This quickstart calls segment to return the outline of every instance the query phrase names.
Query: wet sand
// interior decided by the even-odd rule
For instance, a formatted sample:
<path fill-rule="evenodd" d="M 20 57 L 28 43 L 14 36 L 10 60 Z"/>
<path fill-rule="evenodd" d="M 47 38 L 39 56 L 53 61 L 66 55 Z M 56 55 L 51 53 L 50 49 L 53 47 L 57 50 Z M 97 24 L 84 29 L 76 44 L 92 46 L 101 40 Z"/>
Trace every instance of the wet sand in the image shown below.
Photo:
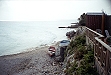
<path fill-rule="evenodd" d="M 39 48 L 33 48 L 32 52 L 30 49 L 30 51 L 17 54 L 2 56 L 0 58 L 0 75 L 61 75 L 62 69 L 62 67 L 59 63 L 55 62 L 54 58 L 52 58 L 49 56 L 47 50 L 48 52 L 48 46 L 45 47 L 37 49 Z M 57 49 L 57 45 L 58 44 L 54 45 Z M 57 64 L 54 64 L 55 63 Z"/>

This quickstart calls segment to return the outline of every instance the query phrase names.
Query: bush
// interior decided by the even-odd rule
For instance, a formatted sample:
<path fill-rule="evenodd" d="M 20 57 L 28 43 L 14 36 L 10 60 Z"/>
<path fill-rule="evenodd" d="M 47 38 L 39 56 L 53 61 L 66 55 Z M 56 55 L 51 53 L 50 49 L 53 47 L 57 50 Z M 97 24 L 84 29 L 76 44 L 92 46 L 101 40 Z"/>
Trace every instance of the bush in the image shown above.
<path fill-rule="evenodd" d="M 93 50 L 90 45 L 88 46 L 86 46 L 86 40 L 85 35 L 81 35 L 83 36 L 77 36 L 75 40 L 71 41 L 70 45 L 68 46 L 65 52 L 65 55 L 68 55 L 66 54 L 70 55 L 74 54 L 74 59 L 76 59 L 76 60 L 74 63 L 70 63 L 70 61 L 67 62 L 66 71 L 65 70 L 66 75 L 74 75 L 72 74 L 77 75 L 98 75 L 98 73 L 97 73 L 95 68 L 93 68 L 94 64 L 94 54 Z M 80 63 L 75 62 L 77 61 Z"/>
<path fill-rule="evenodd" d="M 88 51 L 88 53 L 84 55 L 83 60 L 84 58 L 84 62 L 85 61 L 88 63 L 94 62 L 94 55 L 92 51 Z"/>
<path fill-rule="evenodd" d="M 74 41 L 76 45 L 76 46 L 81 45 L 85 45 L 86 44 L 86 40 L 85 35 L 81 35 L 81 36 L 76 37 L 75 41 Z"/>
<path fill-rule="evenodd" d="M 69 68 L 65 71 L 66 75 L 73 75 L 74 71 L 76 70 L 78 65 L 77 65 L 76 61 L 72 63 L 71 62 Z M 68 63 L 69 65 L 69 62 Z"/>
<path fill-rule="evenodd" d="M 76 39 L 71 41 L 69 46 L 67 48 L 65 52 L 65 56 L 66 58 L 67 54 L 71 55 L 74 54 L 75 51 L 77 51 L 77 49 L 82 50 L 86 49 L 85 48 L 84 46 L 86 43 L 85 35 L 81 35 L 81 36 L 76 37 Z M 80 48 L 81 48 L 82 49 L 80 49 Z"/>
<path fill-rule="evenodd" d="M 76 51 L 74 55 L 74 59 L 78 60 L 82 59 L 83 55 L 81 52 L 77 51 Z"/>
<path fill-rule="evenodd" d="M 97 73 L 95 68 L 93 68 L 94 64 L 94 53 L 90 46 L 87 46 L 87 53 L 83 55 L 83 58 L 81 62 L 80 61 L 80 65 L 75 72 L 77 73 L 74 75 L 98 75 L 98 73 Z"/>

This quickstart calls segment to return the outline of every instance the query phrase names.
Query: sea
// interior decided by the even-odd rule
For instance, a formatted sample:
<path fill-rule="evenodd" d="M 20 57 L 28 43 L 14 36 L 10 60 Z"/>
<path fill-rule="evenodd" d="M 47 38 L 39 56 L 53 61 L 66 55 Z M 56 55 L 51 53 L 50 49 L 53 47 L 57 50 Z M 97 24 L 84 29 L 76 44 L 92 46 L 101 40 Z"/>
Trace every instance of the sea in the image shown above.
<path fill-rule="evenodd" d="M 63 21 L 0 21 L 0 56 L 14 54 L 20 53 L 25 51 L 30 48 L 35 47 L 41 48 L 42 47 L 47 45 L 49 46 L 57 42 L 62 40 L 66 40 L 67 39 L 66 35 L 66 31 L 67 32 L 75 29 L 63 28 L 59 28 L 57 27 L 63 26 L 68 27 L 66 26 L 70 26 L 72 22 L 76 22 L 73 20 L 65 20 Z"/>

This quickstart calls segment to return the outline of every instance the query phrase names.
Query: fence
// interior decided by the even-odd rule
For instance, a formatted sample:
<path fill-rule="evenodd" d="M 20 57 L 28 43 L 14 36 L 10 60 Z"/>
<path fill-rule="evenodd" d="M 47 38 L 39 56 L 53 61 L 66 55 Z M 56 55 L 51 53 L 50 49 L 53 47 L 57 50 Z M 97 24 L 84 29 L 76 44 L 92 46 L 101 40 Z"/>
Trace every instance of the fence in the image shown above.
<path fill-rule="evenodd" d="M 86 27 L 86 43 L 89 44 L 90 43 L 94 50 L 95 65 L 95 67 L 96 67 L 99 74 L 102 75 L 111 75 L 111 47 L 107 44 L 104 42 L 105 38 L 104 36 L 98 33 L 97 32 L 90 29 Z"/>

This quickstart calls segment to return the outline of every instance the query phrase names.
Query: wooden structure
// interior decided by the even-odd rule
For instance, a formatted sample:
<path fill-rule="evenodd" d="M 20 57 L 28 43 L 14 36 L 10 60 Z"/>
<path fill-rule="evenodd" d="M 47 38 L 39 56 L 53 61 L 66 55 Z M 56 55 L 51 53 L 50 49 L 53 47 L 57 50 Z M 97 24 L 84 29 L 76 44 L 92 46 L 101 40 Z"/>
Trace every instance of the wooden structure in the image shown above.
<path fill-rule="evenodd" d="M 95 31 L 97 30 L 95 29 L 100 29 L 101 30 L 103 35 L 104 35 L 105 25 L 105 18 L 107 15 L 103 12 L 101 13 L 86 13 L 86 26 L 91 29 Z"/>
<path fill-rule="evenodd" d="M 111 36 L 111 15 L 107 15 L 106 17 L 105 26 L 105 30 L 109 30 L 108 31 Z"/>
<path fill-rule="evenodd" d="M 110 36 L 111 34 L 111 24 L 110 19 L 111 21 L 111 15 L 108 15 L 103 12 L 101 13 L 86 13 L 86 42 L 87 44 L 91 44 L 91 46 L 92 46 L 94 50 L 95 66 L 100 75 L 111 75 L 111 50 L 110 43 L 109 45 L 106 41 L 106 35 Z M 97 31 L 100 33 L 95 32 Z"/>
<path fill-rule="evenodd" d="M 95 67 L 96 67 L 98 72 L 99 72 L 100 75 L 111 75 L 111 47 L 107 44 L 104 42 L 105 37 L 102 35 L 91 29 L 86 27 L 86 42 L 87 44 L 91 44 L 92 48 L 93 46 L 94 52 L 95 63 Z"/>

